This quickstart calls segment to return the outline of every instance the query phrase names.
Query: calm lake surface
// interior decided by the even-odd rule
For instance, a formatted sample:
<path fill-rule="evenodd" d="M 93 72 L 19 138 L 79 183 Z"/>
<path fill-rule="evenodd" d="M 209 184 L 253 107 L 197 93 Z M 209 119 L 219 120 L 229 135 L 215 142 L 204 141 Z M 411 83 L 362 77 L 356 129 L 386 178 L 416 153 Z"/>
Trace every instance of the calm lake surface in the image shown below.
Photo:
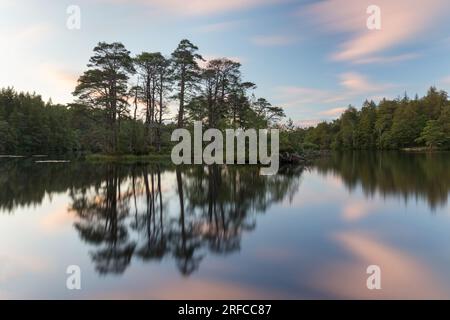
<path fill-rule="evenodd" d="M 251 298 L 255 299 L 276 298 L 450 298 L 450 154 L 406 154 L 390 153 L 342 153 L 319 160 L 307 170 L 290 167 L 281 168 L 277 176 L 261 177 L 253 167 L 199 166 L 176 168 L 165 165 L 127 165 L 72 163 L 37 163 L 31 159 L 0 159 L 0 298 L 40 298 L 77 299 L 84 298 L 141 299 Z M 70 264 L 81 267 L 82 290 L 66 290 L 66 269 Z M 381 268 L 381 290 L 368 290 L 366 268 L 373 263 Z"/>

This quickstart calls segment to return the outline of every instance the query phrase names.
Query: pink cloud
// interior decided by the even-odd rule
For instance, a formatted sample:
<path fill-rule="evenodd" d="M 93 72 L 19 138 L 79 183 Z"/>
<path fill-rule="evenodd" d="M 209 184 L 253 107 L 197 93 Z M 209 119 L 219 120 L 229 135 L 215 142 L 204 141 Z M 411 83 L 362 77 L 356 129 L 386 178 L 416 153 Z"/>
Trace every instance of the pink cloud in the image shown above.
<path fill-rule="evenodd" d="M 329 116 L 337 117 L 338 116 L 343 113 L 346 109 L 345 107 L 336 107 L 338 108 L 334 108 L 319 112 L 320 115 Z"/>
<path fill-rule="evenodd" d="M 43 63 L 35 66 L 34 68 L 39 76 L 39 81 L 47 86 L 52 88 L 53 92 L 52 98 L 54 102 L 61 103 L 70 102 L 73 98 L 71 93 L 76 88 L 78 77 L 83 73 L 80 71 L 75 71 L 70 69 L 63 65 L 50 63 Z"/>
<path fill-rule="evenodd" d="M 240 0 L 229 0 L 225 1 L 221 0 L 188 0 L 190 1 L 182 0 L 101 0 L 99 1 L 110 2 L 120 4 L 127 4 L 134 3 L 147 6 L 152 9 L 178 14 L 195 16 L 198 15 L 207 15 L 225 13 L 234 11 L 245 10 L 257 7 L 280 3 L 280 0 L 248 0 L 244 1 Z"/>
<path fill-rule="evenodd" d="M 349 93 L 347 94 L 353 95 L 366 94 L 374 92 L 379 92 L 394 86 L 390 84 L 381 84 L 373 82 L 363 75 L 359 73 L 353 72 L 348 72 L 340 75 L 340 83 L 343 88 Z"/>
<path fill-rule="evenodd" d="M 348 34 L 349 37 L 332 56 L 333 60 L 350 61 L 358 61 L 362 59 L 380 59 L 375 56 L 382 52 L 413 40 L 430 29 L 437 20 L 443 17 L 450 8 L 450 2 L 446 0 L 431 0 L 427 1 L 417 0 L 379 0 L 375 3 L 381 8 L 382 30 L 369 30 L 366 26 L 366 21 L 368 17 L 366 10 L 368 6 L 374 4 L 372 0 L 328 0 L 312 4 L 305 10 L 300 13 L 311 17 L 316 24 L 323 30 L 327 32 Z"/>
<path fill-rule="evenodd" d="M 357 64 L 372 64 L 376 63 L 383 64 L 399 62 L 407 61 L 415 59 L 421 57 L 421 55 L 417 53 L 406 53 L 408 54 L 404 54 L 392 56 L 380 56 L 364 58 L 363 58 L 353 61 Z"/>
<path fill-rule="evenodd" d="M 386 90 L 395 87 L 395 85 L 378 83 L 359 73 L 355 72 L 348 72 L 338 75 L 340 88 L 336 90 L 326 90 L 304 87 L 287 86 L 277 88 L 278 94 L 277 98 L 282 101 L 283 106 L 288 107 L 304 107 L 313 104 L 331 104 L 339 102 L 344 102 L 348 103 L 350 99 L 359 96 L 373 95 L 375 93 L 382 93 Z M 321 115 L 333 115 L 342 109 L 341 107 L 324 111 L 319 113 Z"/>
<path fill-rule="evenodd" d="M 341 84 L 344 88 L 353 92 L 367 92 L 373 90 L 373 86 L 367 79 L 367 78 L 360 74 L 351 72 L 350 72 L 340 75 L 341 83 L 340 81 Z"/>
<path fill-rule="evenodd" d="M 449 296 L 449 288 L 442 284 L 442 279 L 445 275 L 437 274 L 427 262 L 416 255 L 412 255 L 401 248 L 396 247 L 366 232 L 350 231 L 335 234 L 332 238 L 335 243 L 345 250 L 349 257 L 342 260 L 331 261 L 328 266 L 318 269 L 316 275 L 312 277 L 311 285 L 317 289 L 339 298 L 368 299 L 441 299 Z M 366 286 L 367 275 L 366 270 L 368 266 L 374 264 L 381 268 L 381 290 L 368 290 Z M 324 278 L 322 274 L 333 274 L 333 276 Z"/>
<path fill-rule="evenodd" d="M 70 91 L 74 89 L 77 83 L 78 78 L 81 72 L 77 73 L 55 65 L 53 64 L 49 64 L 45 63 L 45 64 L 40 65 L 40 69 L 44 78 L 61 86 L 64 88 L 70 88 Z"/>

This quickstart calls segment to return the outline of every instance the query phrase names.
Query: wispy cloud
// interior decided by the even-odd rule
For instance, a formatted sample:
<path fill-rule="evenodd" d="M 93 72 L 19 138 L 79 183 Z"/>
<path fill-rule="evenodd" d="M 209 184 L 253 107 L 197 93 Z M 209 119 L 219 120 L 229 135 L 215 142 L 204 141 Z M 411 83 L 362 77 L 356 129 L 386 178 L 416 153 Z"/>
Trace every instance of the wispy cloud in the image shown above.
<path fill-rule="evenodd" d="M 380 92 L 393 87 L 393 85 L 389 84 L 382 84 L 371 81 L 365 76 L 359 73 L 355 72 L 348 72 L 340 75 L 340 82 L 341 86 L 345 89 L 347 94 L 352 95 L 367 94 L 376 92 Z"/>
<path fill-rule="evenodd" d="M 336 117 L 343 113 L 346 109 L 345 107 L 336 107 L 338 108 L 334 108 L 319 112 L 319 115 L 322 115 L 332 117 Z"/>
<path fill-rule="evenodd" d="M 369 5 L 373 4 L 373 0 L 328 0 L 312 4 L 306 10 L 302 10 L 300 14 L 310 17 L 319 28 L 326 32 L 346 34 L 347 38 L 338 50 L 331 55 L 332 59 L 340 61 L 348 61 L 357 62 L 366 59 L 383 59 L 377 56 L 382 52 L 415 40 L 436 23 L 437 19 L 443 18 L 450 8 L 450 2 L 446 0 L 430 0 L 426 2 L 419 0 L 378 0 L 376 4 L 381 8 L 382 30 L 367 30 L 366 23 L 367 15 L 366 10 Z"/>
<path fill-rule="evenodd" d="M 276 88 L 277 93 L 276 97 L 281 101 L 283 106 L 288 108 L 295 107 L 303 108 L 308 107 L 315 104 L 319 104 L 323 103 L 333 95 L 330 91 L 312 88 L 307 87 L 291 86 L 283 86 Z"/>
<path fill-rule="evenodd" d="M 310 124 L 314 125 L 321 121 L 328 120 L 336 118 L 346 110 L 347 106 L 357 99 L 363 101 L 366 99 L 379 100 L 377 97 L 386 97 L 389 90 L 398 86 L 388 83 L 380 83 L 373 80 L 362 74 L 355 72 L 347 72 L 338 75 L 338 88 L 327 90 L 307 87 L 289 86 L 285 86 L 276 88 L 276 98 L 281 106 L 287 108 L 290 112 L 294 112 L 307 119 L 306 126 Z"/>
<path fill-rule="evenodd" d="M 279 94 L 277 97 L 287 102 L 284 105 L 288 107 L 300 107 L 308 105 L 331 104 L 339 102 L 344 102 L 349 103 L 352 98 L 363 96 L 373 95 L 377 93 L 382 94 L 387 90 L 397 86 L 393 84 L 386 84 L 378 83 L 359 73 L 355 72 L 348 72 L 338 75 L 340 88 L 333 90 L 327 90 L 304 87 L 288 86 L 280 87 L 276 88 Z"/>
<path fill-rule="evenodd" d="M 260 46 L 284 46 L 292 44 L 298 42 L 298 38 L 293 36 L 287 35 L 260 35 L 252 38 L 251 41 L 254 44 Z"/>
<path fill-rule="evenodd" d="M 279 4 L 281 0 L 229 0 L 225 1 L 221 0 L 188 0 L 190 1 L 182 0 L 101 0 L 99 1 L 121 4 L 128 4 L 133 3 L 147 6 L 149 8 L 155 10 L 160 10 L 174 14 L 195 16 L 219 14 L 242 10 L 247 10 L 252 8 L 274 4 Z"/>
<path fill-rule="evenodd" d="M 408 53 L 406 54 L 397 55 L 391 56 L 377 56 L 365 58 L 358 59 L 354 61 L 354 63 L 359 64 L 387 64 L 391 63 L 407 61 L 411 60 L 416 59 L 422 56 L 421 54 L 417 53 Z"/>

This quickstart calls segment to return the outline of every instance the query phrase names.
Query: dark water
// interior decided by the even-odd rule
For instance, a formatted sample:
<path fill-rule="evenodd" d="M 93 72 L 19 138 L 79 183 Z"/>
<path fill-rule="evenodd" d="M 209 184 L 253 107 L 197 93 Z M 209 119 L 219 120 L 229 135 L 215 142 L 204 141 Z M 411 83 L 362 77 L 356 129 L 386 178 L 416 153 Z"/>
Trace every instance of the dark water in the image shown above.
<path fill-rule="evenodd" d="M 0 159 L 0 298 L 237 298 L 450 298 L 450 208 L 448 202 L 450 187 L 450 154 L 344 153 L 322 159 L 307 170 L 284 166 L 276 176 L 260 176 L 256 168 L 215 166 L 174 168 L 161 163 L 157 165 L 102 165 L 77 162 L 65 163 L 37 163 L 28 159 Z M 81 269 L 82 289 L 70 291 L 66 287 L 66 270 L 69 265 L 78 265 Z M 366 268 L 373 264 L 380 266 L 382 289 L 373 291 L 366 288 Z"/>

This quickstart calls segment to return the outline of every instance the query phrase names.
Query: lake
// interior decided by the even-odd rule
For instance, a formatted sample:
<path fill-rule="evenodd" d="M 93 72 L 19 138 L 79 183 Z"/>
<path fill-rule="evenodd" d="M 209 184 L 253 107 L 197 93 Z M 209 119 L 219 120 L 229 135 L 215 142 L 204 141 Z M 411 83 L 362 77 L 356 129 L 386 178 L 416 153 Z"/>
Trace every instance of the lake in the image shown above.
<path fill-rule="evenodd" d="M 249 166 L 189 166 L 176 168 L 163 163 L 150 165 L 96 164 L 74 161 L 67 163 L 48 163 L 22 158 L 0 159 L 0 298 L 115 299 L 222 299 L 408 298 L 450 298 L 450 207 L 448 202 L 450 189 L 450 153 L 429 154 L 348 152 L 334 154 L 318 160 L 310 168 L 282 167 L 275 176 L 260 176 L 257 168 Z M 81 290 L 66 289 L 67 268 L 72 265 L 79 266 L 81 271 Z M 367 268 L 376 264 L 381 270 L 381 290 L 367 290 Z"/>

